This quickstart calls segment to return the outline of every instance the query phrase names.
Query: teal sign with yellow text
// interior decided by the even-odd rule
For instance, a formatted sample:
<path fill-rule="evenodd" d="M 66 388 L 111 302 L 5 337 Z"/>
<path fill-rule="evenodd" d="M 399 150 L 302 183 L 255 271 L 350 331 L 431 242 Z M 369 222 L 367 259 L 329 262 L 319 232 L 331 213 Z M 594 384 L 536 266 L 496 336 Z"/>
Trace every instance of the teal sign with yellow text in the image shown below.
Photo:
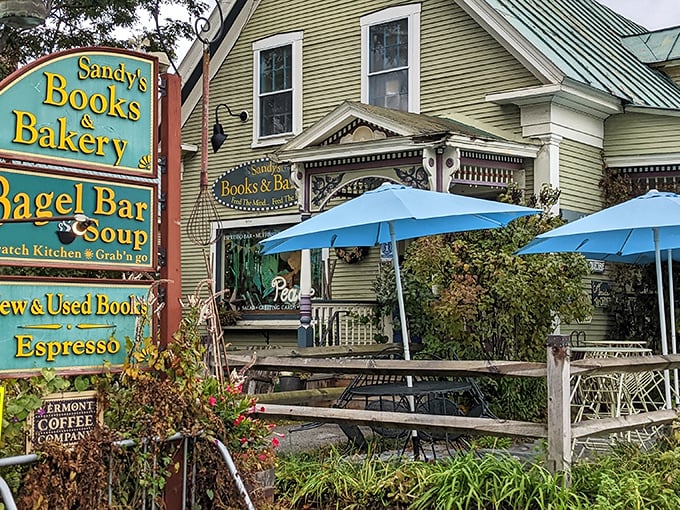
<path fill-rule="evenodd" d="M 0 374 L 6 374 L 38 371 L 43 368 L 66 369 L 103 369 L 122 365 L 126 356 L 126 337 L 134 339 L 138 320 L 142 334 L 148 335 L 150 310 L 148 295 L 151 287 L 149 282 L 121 284 L 98 281 L 90 283 L 74 283 L 63 281 L 44 282 L 2 281 L 0 285 L 0 317 L 2 321 L 2 332 L 0 336 Z"/>
<path fill-rule="evenodd" d="M 156 269 L 156 190 L 154 186 L 125 183 L 62 175 L 53 175 L 0 166 L 0 265 L 18 265 L 64 267 L 84 269 L 151 270 Z M 81 237 L 68 236 L 72 223 L 67 221 L 49 221 L 53 218 L 74 216 L 83 215 L 93 220 Z M 7 222 L 3 220 L 23 220 L 31 222 Z"/>
<path fill-rule="evenodd" d="M 80 168 L 93 167 L 114 173 L 152 176 L 156 175 L 157 85 L 157 60 L 149 55 L 111 48 L 89 48 L 60 52 L 38 60 L 12 74 L 0 84 L 0 116 L 3 120 L 3 127 L 0 131 L 0 154 L 20 159 L 57 164 Z"/>

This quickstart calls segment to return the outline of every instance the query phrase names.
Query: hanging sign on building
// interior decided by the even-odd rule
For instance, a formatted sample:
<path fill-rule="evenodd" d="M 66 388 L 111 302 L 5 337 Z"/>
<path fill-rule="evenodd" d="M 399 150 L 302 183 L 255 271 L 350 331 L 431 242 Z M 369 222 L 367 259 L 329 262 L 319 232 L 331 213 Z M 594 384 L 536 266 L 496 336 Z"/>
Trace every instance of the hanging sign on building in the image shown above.
<path fill-rule="evenodd" d="M 157 88 L 157 59 L 150 55 L 111 48 L 87 48 L 64 51 L 47 56 L 21 68 L 0 83 L 0 116 L 3 120 L 3 128 L 0 132 L 0 155 L 11 158 L 81 168 L 93 168 L 118 174 L 156 176 Z"/>
<path fill-rule="evenodd" d="M 282 209 L 297 205 L 297 196 L 296 189 L 291 179 L 291 171 L 290 166 L 274 162 L 269 159 L 265 158 L 244 163 L 227 171 L 216 180 L 212 188 L 214 197 L 218 202 L 227 207 L 239 210 L 252 211 L 268 211 Z"/>
<path fill-rule="evenodd" d="M 0 265 L 44 266 L 95 269 L 139 270 L 156 269 L 156 190 L 154 186 L 82 178 L 77 176 L 54 175 L 0 165 Z M 52 217 L 84 215 L 93 221 L 81 237 L 68 236 L 73 222 L 50 221 Z M 22 223 L 3 222 L 3 220 L 18 220 L 28 218 L 45 218 L 45 220 Z"/>
<path fill-rule="evenodd" d="M 96 280 L 74 283 L 62 280 L 42 281 L 15 280 L 0 281 L 0 315 L 3 326 L 3 334 L 0 338 L 0 374 L 9 374 L 37 372 L 44 368 L 52 368 L 56 370 L 81 369 L 100 371 L 122 365 L 126 356 L 126 338 L 134 339 L 138 330 L 145 336 L 149 334 L 150 307 L 149 303 L 150 281 L 123 284 L 104 280 Z"/>

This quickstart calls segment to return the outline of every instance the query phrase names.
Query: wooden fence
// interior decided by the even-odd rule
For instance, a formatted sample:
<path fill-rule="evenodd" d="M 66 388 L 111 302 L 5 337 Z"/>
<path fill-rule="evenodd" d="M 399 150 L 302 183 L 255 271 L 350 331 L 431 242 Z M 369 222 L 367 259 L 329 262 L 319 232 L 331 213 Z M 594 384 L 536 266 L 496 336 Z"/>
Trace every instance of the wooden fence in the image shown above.
<path fill-rule="evenodd" d="M 680 367 L 680 355 L 620 357 L 589 359 L 569 361 L 569 337 L 565 335 L 553 335 L 548 338 L 546 363 L 515 361 L 450 361 L 374 359 L 369 355 L 376 352 L 375 346 L 359 346 L 349 349 L 299 348 L 276 352 L 272 350 L 254 351 L 243 354 L 231 352 L 227 356 L 230 369 L 248 365 L 259 370 L 290 371 L 313 373 L 401 375 L 444 377 L 539 377 L 547 379 L 548 401 L 548 419 L 546 424 L 496 419 L 392 412 L 303 406 L 297 405 L 269 404 L 258 414 L 271 419 L 281 418 L 306 421 L 355 424 L 443 431 L 481 435 L 539 438 L 547 439 L 548 468 L 555 472 L 569 473 L 572 461 L 573 440 L 593 436 L 598 436 L 647 427 L 668 424 L 677 419 L 679 408 L 665 409 L 575 423 L 571 423 L 570 376 L 621 373 L 631 373 L 670 370 Z M 363 356 L 361 359 L 339 356 Z"/>

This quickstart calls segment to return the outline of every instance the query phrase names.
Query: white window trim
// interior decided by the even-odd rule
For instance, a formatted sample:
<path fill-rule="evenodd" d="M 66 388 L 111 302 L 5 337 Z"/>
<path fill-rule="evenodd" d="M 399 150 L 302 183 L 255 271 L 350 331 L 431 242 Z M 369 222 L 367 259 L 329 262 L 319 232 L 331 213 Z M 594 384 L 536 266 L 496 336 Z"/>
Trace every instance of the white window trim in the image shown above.
<path fill-rule="evenodd" d="M 253 57 L 253 139 L 252 148 L 283 144 L 302 131 L 302 53 L 303 31 L 296 31 L 272 36 L 252 43 Z M 260 75 L 260 52 L 286 45 L 292 45 L 293 76 L 292 81 L 292 106 L 293 112 L 292 133 L 260 137 L 260 103 L 259 99 Z"/>
<path fill-rule="evenodd" d="M 408 18 L 409 48 L 409 85 L 408 112 L 420 113 L 420 23 L 421 3 L 414 4 L 392 7 L 364 16 L 360 18 L 361 34 L 361 102 L 368 105 L 369 99 L 368 61 L 369 55 L 369 30 L 371 26 L 401 19 Z"/>

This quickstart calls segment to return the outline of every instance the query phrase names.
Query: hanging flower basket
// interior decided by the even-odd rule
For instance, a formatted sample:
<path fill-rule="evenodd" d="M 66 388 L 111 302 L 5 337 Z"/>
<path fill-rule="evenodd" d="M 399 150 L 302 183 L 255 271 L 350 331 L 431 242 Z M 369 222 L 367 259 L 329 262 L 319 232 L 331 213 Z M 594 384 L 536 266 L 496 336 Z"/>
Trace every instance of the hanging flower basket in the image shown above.
<path fill-rule="evenodd" d="M 336 248 L 335 251 L 337 257 L 346 263 L 351 264 L 359 262 L 367 256 L 369 251 L 369 247 L 363 246 L 356 247 Z"/>

